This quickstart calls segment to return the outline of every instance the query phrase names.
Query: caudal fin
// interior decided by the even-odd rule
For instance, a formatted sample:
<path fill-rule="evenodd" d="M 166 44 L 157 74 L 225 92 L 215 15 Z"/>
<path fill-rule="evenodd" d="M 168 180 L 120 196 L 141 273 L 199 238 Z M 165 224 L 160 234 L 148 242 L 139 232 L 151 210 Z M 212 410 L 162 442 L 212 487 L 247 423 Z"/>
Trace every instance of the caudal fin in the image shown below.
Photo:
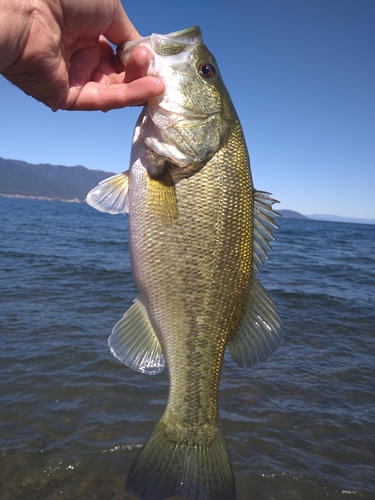
<path fill-rule="evenodd" d="M 161 420 L 133 463 L 129 472 L 125 485 L 127 491 L 142 500 L 163 500 L 178 495 L 182 495 L 191 500 L 235 500 L 235 482 L 224 437 L 220 429 L 212 443 L 207 445 L 169 441 L 165 433 L 165 424 Z"/>

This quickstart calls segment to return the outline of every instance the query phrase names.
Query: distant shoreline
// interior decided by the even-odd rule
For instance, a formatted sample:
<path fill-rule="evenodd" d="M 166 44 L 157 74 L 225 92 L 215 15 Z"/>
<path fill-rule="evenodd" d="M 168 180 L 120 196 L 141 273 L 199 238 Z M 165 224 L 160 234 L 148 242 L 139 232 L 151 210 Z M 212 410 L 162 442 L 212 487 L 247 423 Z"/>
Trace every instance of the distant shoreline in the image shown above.
<path fill-rule="evenodd" d="M 358 224 L 366 224 L 375 225 L 375 219 L 365 219 L 347 218 L 331 215 L 322 215 L 316 214 L 307 216 L 291 210 L 283 209 L 278 211 L 283 219 L 291 219 L 312 221 L 331 222 L 351 223 Z M 23 199 L 46 201 L 50 202 L 55 201 L 69 203 L 75 203 L 80 204 L 85 203 L 85 199 L 73 198 L 50 197 L 12 194 L 0 193 L 0 198 Z"/>
<path fill-rule="evenodd" d="M 39 196 L 18 195 L 6 194 L 0 193 L 0 197 L 6 198 L 21 199 L 28 199 L 44 201 L 55 201 L 71 203 L 84 203 L 84 200 L 80 200 L 77 198 L 71 199 L 67 199 L 55 197 L 55 198 Z"/>

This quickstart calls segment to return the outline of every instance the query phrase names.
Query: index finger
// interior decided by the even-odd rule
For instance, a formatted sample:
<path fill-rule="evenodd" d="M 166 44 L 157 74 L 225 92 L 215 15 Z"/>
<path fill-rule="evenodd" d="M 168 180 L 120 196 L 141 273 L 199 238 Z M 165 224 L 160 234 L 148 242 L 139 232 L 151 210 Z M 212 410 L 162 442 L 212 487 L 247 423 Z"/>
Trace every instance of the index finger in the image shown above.
<path fill-rule="evenodd" d="M 131 106 L 143 105 L 148 99 L 160 95 L 164 90 L 164 83 L 157 77 L 147 76 L 128 83 L 113 83 L 107 84 L 90 81 L 81 87 L 73 87 L 69 89 L 69 94 L 65 102 L 60 109 L 73 110 L 98 110 L 105 111 Z"/>

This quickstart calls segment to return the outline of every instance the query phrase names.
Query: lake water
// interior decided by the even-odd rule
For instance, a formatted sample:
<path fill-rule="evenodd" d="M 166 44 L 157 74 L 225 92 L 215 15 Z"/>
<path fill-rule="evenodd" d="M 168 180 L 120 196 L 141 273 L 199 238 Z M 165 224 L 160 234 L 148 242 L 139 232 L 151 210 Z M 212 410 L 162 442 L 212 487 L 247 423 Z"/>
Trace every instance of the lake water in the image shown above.
<path fill-rule="evenodd" d="M 167 398 L 168 380 L 166 371 L 154 378 L 139 374 L 117 362 L 107 349 L 107 336 L 137 293 L 130 271 L 125 217 L 102 214 L 83 204 L 0 198 L 0 496 L 1 500 L 28 499 L 129 500 L 135 498 L 124 491 L 124 480 L 131 463 L 163 412 Z M 260 275 L 260 280 L 273 298 L 285 323 L 285 341 L 277 353 L 268 361 L 251 370 L 242 370 L 226 355 L 220 392 L 220 410 L 236 480 L 238 500 L 260 500 L 375 499 L 375 226 L 286 219 L 281 221 L 273 252 Z"/>

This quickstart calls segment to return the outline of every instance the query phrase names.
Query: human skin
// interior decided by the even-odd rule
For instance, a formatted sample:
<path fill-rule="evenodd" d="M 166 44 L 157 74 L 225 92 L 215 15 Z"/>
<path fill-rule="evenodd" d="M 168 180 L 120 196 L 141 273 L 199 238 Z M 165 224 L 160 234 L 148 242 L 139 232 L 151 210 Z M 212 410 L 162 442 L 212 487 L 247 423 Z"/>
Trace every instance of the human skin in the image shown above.
<path fill-rule="evenodd" d="M 161 94 L 164 90 L 164 84 L 160 79 L 146 75 L 149 61 L 149 53 L 144 47 L 134 50 L 125 67 L 117 58 L 110 43 L 117 45 L 140 37 L 118 0 L 0 0 L 0 71 L 7 79 L 25 92 L 54 110 L 62 109 L 73 110 L 106 110 L 128 106 L 141 105 L 150 98 Z"/>

